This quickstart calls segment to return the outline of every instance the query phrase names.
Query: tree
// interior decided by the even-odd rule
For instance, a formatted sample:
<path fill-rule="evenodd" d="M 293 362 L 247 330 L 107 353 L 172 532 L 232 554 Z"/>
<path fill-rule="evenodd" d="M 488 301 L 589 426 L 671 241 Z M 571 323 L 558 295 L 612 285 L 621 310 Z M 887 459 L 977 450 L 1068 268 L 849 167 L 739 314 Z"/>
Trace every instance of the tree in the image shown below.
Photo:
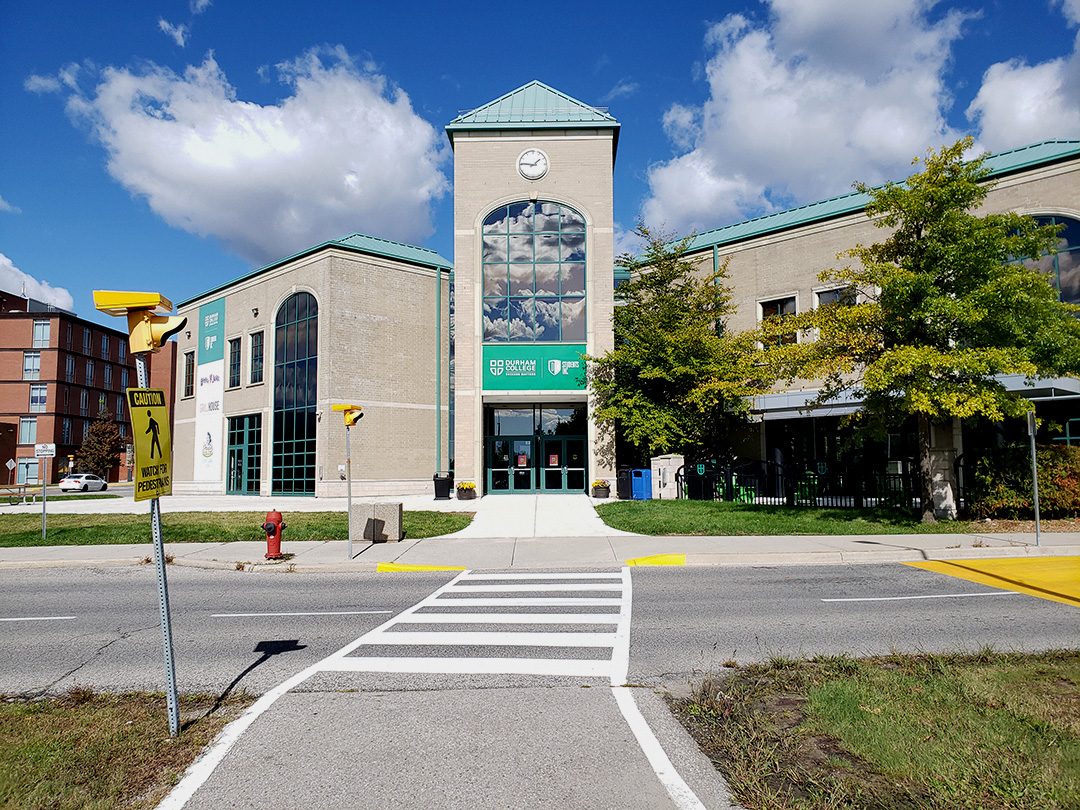
<path fill-rule="evenodd" d="M 116 424 L 107 410 L 102 410 L 91 424 L 84 436 L 82 445 L 76 456 L 76 466 L 80 471 L 89 472 L 107 480 L 109 471 L 118 465 L 118 455 L 124 450 L 125 444 L 121 438 Z"/>
<path fill-rule="evenodd" d="M 854 392 L 865 404 L 858 418 L 894 422 L 912 416 L 917 421 L 923 521 L 934 521 L 930 433 L 933 422 L 980 415 L 994 421 L 1025 415 L 1033 405 L 1017 393 L 1008 391 L 994 375 L 1017 374 L 1032 378 L 1076 373 L 1080 368 L 1080 307 L 1062 303 L 1049 277 L 1021 260 L 1034 259 L 1053 249 L 1056 227 L 1038 227 L 1033 219 L 1013 213 L 975 215 L 991 188 L 983 158 L 963 159 L 974 142 L 968 137 L 937 152 L 929 150 L 921 168 L 904 183 L 872 188 L 858 182 L 854 188 L 870 196 L 866 211 L 878 227 L 893 229 L 886 241 L 867 246 L 858 245 L 837 257 L 857 260 L 853 265 L 824 271 L 819 279 L 849 290 L 850 299 L 762 326 L 769 364 L 781 378 L 824 379 L 816 404 L 826 403 L 846 391 Z M 806 340 L 796 344 L 780 344 L 776 336 L 793 329 L 801 330 Z"/>
<path fill-rule="evenodd" d="M 704 274 L 684 257 L 693 237 L 678 240 L 640 224 L 636 232 L 646 241 L 641 257 L 621 256 L 617 262 L 631 269 L 631 279 L 617 291 L 622 303 L 616 307 L 613 319 L 615 347 L 603 356 L 589 358 L 589 380 L 596 403 L 594 418 L 602 426 L 619 426 L 627 440 L 650 455 L 672 452 L 720 457 L 730 454 L 733 425 L 745 422 L 752 396 L 769 388 L 756 380 L 761 370 L 750 361 L 757 352 L 753 335 L 728 333 L 723 324 L 733 309 L 725 262 L 715 273 Z"/>

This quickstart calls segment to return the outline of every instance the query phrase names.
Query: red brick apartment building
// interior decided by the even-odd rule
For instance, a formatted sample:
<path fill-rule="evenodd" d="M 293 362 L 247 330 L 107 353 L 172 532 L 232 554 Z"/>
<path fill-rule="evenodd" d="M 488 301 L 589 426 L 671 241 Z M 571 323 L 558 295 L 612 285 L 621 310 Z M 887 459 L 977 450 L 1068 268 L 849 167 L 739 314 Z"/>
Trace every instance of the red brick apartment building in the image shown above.
<path fill-rule="evenodd" d="M 57 456 L 48 463 L 48 481 L 57 482 L 69 469 L 69 458 L 76 454 L 91 423 L 103 409 L 112 416 L 126 442 L 131 440 L 124 388 L 137 386 L 134 358 L 129 352 L 127 332 L 89 322 L 68 311 L 0 290 L 0 483 L 40 483 L 39 462 L 34 456 L 34 443 L 56 443 Z M 171 416 L 173 400 L 176 344 L 169 341 L 159 354 L 152 355 L 150 366 L 151 387 L 164 389 Z M 129 480 L 126 452 L 121 454 L 108 477 L 109 481 Z M 11 458 L 17 465 L 10 472 L 3 466 Z"/>

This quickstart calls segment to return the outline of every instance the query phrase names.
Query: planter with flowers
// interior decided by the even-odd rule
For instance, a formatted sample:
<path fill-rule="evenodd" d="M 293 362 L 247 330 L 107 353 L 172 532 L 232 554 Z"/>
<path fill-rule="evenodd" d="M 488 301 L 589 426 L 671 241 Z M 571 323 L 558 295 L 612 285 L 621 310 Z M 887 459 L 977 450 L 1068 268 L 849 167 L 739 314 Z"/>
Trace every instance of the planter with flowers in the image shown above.
<path fill-rule="evenodd" d="M 456 485 L 457 498 L 461 500 L 474 499 L 476 496 L 476 484 L 471 481 L 462 481 Z"/>
<path fill-rule="evenodd" d="M 610 495 L 610 490 L 609 481 L 605 479 L 597 479 L 592 482 L 592 496 L 595 498 L 608 498 Z"/>

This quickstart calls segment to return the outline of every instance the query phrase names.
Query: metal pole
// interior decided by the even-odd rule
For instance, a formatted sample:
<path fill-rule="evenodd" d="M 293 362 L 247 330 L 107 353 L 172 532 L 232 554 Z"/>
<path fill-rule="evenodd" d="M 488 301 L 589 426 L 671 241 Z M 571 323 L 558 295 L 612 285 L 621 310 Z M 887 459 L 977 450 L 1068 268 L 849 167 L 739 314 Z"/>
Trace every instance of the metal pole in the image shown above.
<path fill-rule="evenodd" d="M 153 498 L 150 503 L 151 525 L 158 588 L 165 670 L 167 687 L 166 694 L 170 735 L 176 737 L 179 733 L 179 710 L 172 636 L 171 619 L 165 557 L 162 535 L 159 498 Z M 135 357 L 137 374 L 137 385 L 141 388 L 149 387 L 146 353 L 137 353 Z"/>
<path fill-rule="evenodd" d="M 1035 437 L 1036 431 L 1034 411 L 1029 411 L 1028 416 L 1028 429 L 1030 441 L 1030 448 L 1033 477 L 1033 495 L 1035 524 L 1036 546 L 1041 546 L 1041 529 L 1037 466 L 1036 459 L 1036 448 Z"/>
<path fill-rule="evenodd" d="M 41 458 L 42 471 L 41 475 L 42 483 L 42 543 L 46 544 L 47 526 L 46 510 L 47 490 L 47 482 L 48 458 Z"/>
<path fill-rule="evenodd" d="M 352 544 L 353 538 L 352 515 L 352 500 L 351 457 L 350 427 L 346 423 L 345 430 L 346 464 L 347 486 L 347 507 L 348 513 L 347 524 L 348 528 L 347 559 L 351 560 L 353 556 Z"/>

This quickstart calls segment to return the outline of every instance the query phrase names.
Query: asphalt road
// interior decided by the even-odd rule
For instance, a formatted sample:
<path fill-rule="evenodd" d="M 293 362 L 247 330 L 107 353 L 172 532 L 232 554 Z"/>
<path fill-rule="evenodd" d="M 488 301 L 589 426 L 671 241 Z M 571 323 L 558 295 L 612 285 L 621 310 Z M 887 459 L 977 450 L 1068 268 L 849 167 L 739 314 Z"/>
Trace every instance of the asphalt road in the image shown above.
<path fill-rule="evenodd" d="M 182 690 L 219 693 L 232 687 L 262 693 L 362 636 L 369 639 L 279 698 L 242 736 L 186 807 L 484 807 L 645 808 L 673 806 L 608 685 L 607 666 L 617 664 L 619 644 L 604 646 L 620 598 L 630 603 L 628 684 L 677 687 L 730 660 L 751 661 L 775 656 L 910 651 L 1075 647 L 1080 640 L 1076 608 L 1023 595 L 996 593 L 991 588 L 901 565 L 740 568 L 644 568 L 631 570 L 632 596 L 624 581 L 580 572 L 581 589 L 598 603 L 515 607 L 485 605 L 485 600 L 515 597 L 497 591 L 512 580 L 451 581 L 455 574 L 272 575 L 170 568 L 178 674 Z M 153 568 L 0 571 L 0 619 L 72 616 L 34 621 L 0 621 L 0 693 L 58 691 L 76 683 L 101 688 L 162 688 L 162 671 Z M 638 708 L 687 785 L 707 808 L 728 806 L 722 782 L 667 712 L 655 689 L 631 689 Z M 497 645 L 466 635 L 478 627 L 457 619 L 464 613 L 482 621 L 490 613 L 513 613 L 495 629 L 501 632 L 588 633 L 598 646 L 516 647 L 513 635 Z M 519 674 L 470 670 L 477 656 L 523 668 Z M 555 590 L 528 596 L 568 596 Z"/>

